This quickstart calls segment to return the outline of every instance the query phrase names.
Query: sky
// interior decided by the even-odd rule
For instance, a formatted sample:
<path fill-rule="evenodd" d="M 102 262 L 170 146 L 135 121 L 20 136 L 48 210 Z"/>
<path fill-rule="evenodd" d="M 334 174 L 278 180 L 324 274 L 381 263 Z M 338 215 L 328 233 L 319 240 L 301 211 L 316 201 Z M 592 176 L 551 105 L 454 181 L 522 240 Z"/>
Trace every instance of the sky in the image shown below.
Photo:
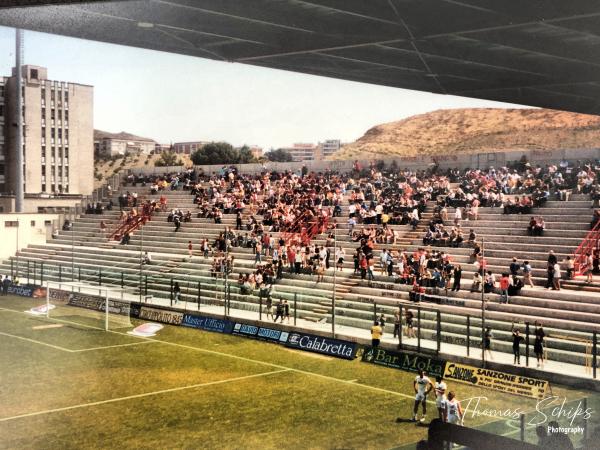
<path fill-rule="evenodd" d="M 188 141 L 227 141 L 234 145 L 258 145 L 266 149 L 284 147 L 299 142 L 315 143 L 329 139 L 340 139 L 344 142 L 353 142 L 373 126 L 438 109 L 474 107 L 516 107 L 509 104 L 386 87 L 233 63 L 224 62 L 34 32 L 26 31 L 24 63 L 48 67 L 48 79 L 94 85 L 94 128 L 111 132 L 125 131 L 164 143 Z M 0 75 L 10 75 L 14 62 L 15 30 L 0 26 Z"/>

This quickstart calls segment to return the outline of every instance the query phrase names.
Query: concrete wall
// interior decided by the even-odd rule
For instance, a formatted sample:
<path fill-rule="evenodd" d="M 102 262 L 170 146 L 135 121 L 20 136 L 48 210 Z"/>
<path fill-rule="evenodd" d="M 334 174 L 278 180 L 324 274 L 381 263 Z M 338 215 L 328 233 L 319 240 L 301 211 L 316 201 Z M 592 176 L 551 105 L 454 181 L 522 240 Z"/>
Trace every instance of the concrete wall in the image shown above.
<path fill-rule="evenodd" d="M 24 214 L 0 214 L 0 236 L 2 236 L 0 244 L 0 259 L 4 259 L 14 255 L 18 249 L 22 249 L 33 244 L 42 244 L 51 239 L 51 235 L 53 228 L 61 228 L 60 218 L 58 214 Z"/>
<path fill-rule="evenodd" d="M 505 152 L 459 155 L 455 154 L 449 155 L 402 157 L 381 159 L 389 166 L 394 160 L 399 168 L 424 169 L 437 162 L 441 168 L 478 168 L 501 167 L 511 162 L 519 161 L 522 156 L 526 156 L 529 162 L 534 166 L 538 164 L 543 165 L 550 163 L 558 163 L 564 158 L 570 161 L 600 159 L 600 148 L 592 149 L 538 150 L 532 150 Z M 291 170 L 298 173 L 304 165 L 311 171 L 320 172 L 328 169 L 343 172 L 351 171 L 354 160 L 334 160 L 332 161 L 313 161 L 282 163 L 269 162 L 264 164 L 247 164 L 235 165 L 243 173 L 261 173 L 265 167 L 270 170 L 279 171 Z M 148 167 L 132 169 L 131 173 L 142 174 L 159 174 L 182 171 L 184 166 L 171 166 L 169 167 Z M 208 165 L 194 166 L 207 174 L 218 173 L 224 165 Z M 368 166 L 372 160 L 361 160 L 360 162 L 363 166 Z"/>

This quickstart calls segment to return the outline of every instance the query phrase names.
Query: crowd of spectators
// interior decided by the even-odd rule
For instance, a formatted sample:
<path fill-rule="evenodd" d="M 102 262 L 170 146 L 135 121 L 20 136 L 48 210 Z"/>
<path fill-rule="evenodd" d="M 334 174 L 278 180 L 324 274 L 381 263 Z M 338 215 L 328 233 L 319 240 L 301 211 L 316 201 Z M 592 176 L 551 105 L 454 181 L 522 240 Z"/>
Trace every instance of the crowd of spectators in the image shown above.
<path fill-rule="evenodd" d="M 252 248 L 257 269 L 241 282 L 254 291 L 275 283 L 284 269 L 296 274 L 313 274 L 318 283 L 333 265 L 341 271 L 346 254 L 341 247 L 335 249 L 333 236 L 329 236 L 325 245 L 318 246 L 301 239 L 299 224 L 321 223 L 320 232 L 333 233 L 346 203 L 348 216 L 348 234 L 357 247 L 353 254 L 354 272 L 363 279 L 374 280 L 376 270 L 400 283 L 419 287 L 413 290 L 418 293 L 424 288 L 460 291 L 463 269 L 443 249 L 437 250 L 430 247 L 472 247 L 471 260 L 476 266 L 470 291 L 498 292 L 504 302 L 525 286 L 532 286 L 531 265 L 527 262 L 520 263 L 520 277 L 511 270 L 497 276 L 486 269 L 477 235 L 473 229 L 462 229 L 465 222 L 478 220 L 481 207 L 501 208 L 505 214 L 530 214 L 532 208 L 542 206 L 548 199 L 567 200 L 572 193 L 587 193 L 597 204 L 600 193 L 597 183 L 598 166 L 586 163 L 535 166 L 523 161 L 512 167 L 440 171 L 436 166 L 422 172 L 392 167 L 386 169 L 374 163 L 365 169 L 355 165 L 354 171 L 346 174 L 327 171 L 321 173 L 265 172 L 253 175 L 239 173 L 235 167 L 223 167 L 220 173 L 211 176 L 198 174 L 192 169 L 182 173 L 159 176 L 129 177 L 128 183 L 150 185 L 151 195 L 167 189 L 189 191 L 197 210 L 196 218 L 209 218 L 220 224 L 224 214 L 235 214 L 235 228 L 227 226 L 216 242 L 205 246 L 223 252 L 232 247 Z M 419 226 L 424 209 L 429 201 L 435 202 L 432 219 L 427 225 L 423 239 L 423 248 L 413 251 L 400 250 L 397 244 L 400 234 L 397 225 L 408 225 L 415 229 Z M 531 236 L 541 236 L 546 226 L 542 215 L 534 215 L 527 226 Z M 167 217 L 179 229 L 184 221 L 192 221 L 192 212 L 174 209 Z M 160 210 L 166 210 L 166 197 L 160 196 Z M 223 262 L 217 262 L 213 273 L 222 272 Z M 600 213 L 594 211 L 593 224 L 600 222 Z M 265 272 L 274 274 L 268 283 L 264 282 Z M 127 205 L 137 200 L 127 195 Z M 276 240 L 270 236 L 278 231 L 280 238 Z M 564 274 L 573 272 L 565 266 Z M 548 287 L 559 289 L 555 282 Z"/>

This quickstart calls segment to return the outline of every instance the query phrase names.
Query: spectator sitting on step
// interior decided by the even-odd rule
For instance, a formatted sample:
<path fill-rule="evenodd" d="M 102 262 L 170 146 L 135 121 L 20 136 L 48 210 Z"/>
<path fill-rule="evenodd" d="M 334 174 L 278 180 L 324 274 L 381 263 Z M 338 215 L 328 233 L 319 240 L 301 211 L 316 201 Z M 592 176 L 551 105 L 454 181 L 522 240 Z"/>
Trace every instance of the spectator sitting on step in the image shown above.
<path fill-rule="evenodd" d="M 510 265 L 509 268 L 510 273 L 513 279 L 513 281 L 517 279 L 516 278 L 521 267 L 521 265 L 517 262 L 517 258 L 513 257 Z"/>
<path fill-rule="evenodd" d="M 58 229 L 55 228 L 52 233 L 52 237 L 53 239 L 57 239 L 59 237 L 59 233 Z"/>
<path fill-rule="evenodd" d="M 485 276 L 484 281 L 484 292 L 487 293 L 491 293 L 494 291 L 496 282 L 495 277 L 491 270 L 488 270 Z"/>
<path fill-rule="evenodd" d="M 128 232 L 123 235 L 123 236 L 120 243 L 122 245 L 128 245 L 130 242 L 130 235 Z"/>
<path fill-rule="evenodd" d="M 142 261 L 143 264 L 150 265 L 152 261 L 151 255 L 146 251 L 143 256 Z"/>
<path fill-rule="evenodd" d="M 528 229 L 528 234 L 531 236 L 542 236 L 545 228 L 545 222 L 542 216 L 537 216 L 535 217 L 531 217 L 529 222 Z"/>
<path fill-rule="evenodd" d="M 66 219 L 63 224 L 62 229 L 64 231 L 71 231 L 73 227 L 72 223 L 70 220 Z"/>

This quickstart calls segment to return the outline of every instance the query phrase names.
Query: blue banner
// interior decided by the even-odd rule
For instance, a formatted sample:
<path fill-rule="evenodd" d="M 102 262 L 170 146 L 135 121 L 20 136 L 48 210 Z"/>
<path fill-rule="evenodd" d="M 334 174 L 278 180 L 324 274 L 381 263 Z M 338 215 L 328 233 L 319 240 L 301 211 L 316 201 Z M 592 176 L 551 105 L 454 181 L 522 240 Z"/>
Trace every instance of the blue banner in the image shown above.
<path fill-rule="evenodd" d="M 357 351 L 357 344 L 353 342 L 345 341 L 323 337 L 315 335 L 307 334 L 296 332 L 290 332 L 286 346 L 302 350 L 323 354 L 330 356 L 347 359 L 354 359 Z"/>
<path fill-rule="evenodd" d="M 189 314 L 185 314 L 181 323 L 182 326 L 227 334 L 231 333 L 233 328 L 233 322 L 227 320 Z"/>
<path fill-rule="evenodd" d="M 235 323 L 232 333 L 235 334 L 239 334 L 247 336 L 252 337 L 256 336 L 258 333 L 259 327 L 252 325 L 239 323 Z"/>
<path fill-rule="evenodd" d="M 10 285 L 8 288 L 8 294 L 19 295 L 17 296 L 40 298 L 45 298 L 46 294 L 46 289 L 39 286 L 33 285 Z"/>
<path fill-rule="evenodd" d="M 263 327 L 259 327 L 249 324 L 235 323 L 232 333 L 237 335 L 241 335 L 262 340 L 284 344 L 286 343 L 290 332 Z"/>

